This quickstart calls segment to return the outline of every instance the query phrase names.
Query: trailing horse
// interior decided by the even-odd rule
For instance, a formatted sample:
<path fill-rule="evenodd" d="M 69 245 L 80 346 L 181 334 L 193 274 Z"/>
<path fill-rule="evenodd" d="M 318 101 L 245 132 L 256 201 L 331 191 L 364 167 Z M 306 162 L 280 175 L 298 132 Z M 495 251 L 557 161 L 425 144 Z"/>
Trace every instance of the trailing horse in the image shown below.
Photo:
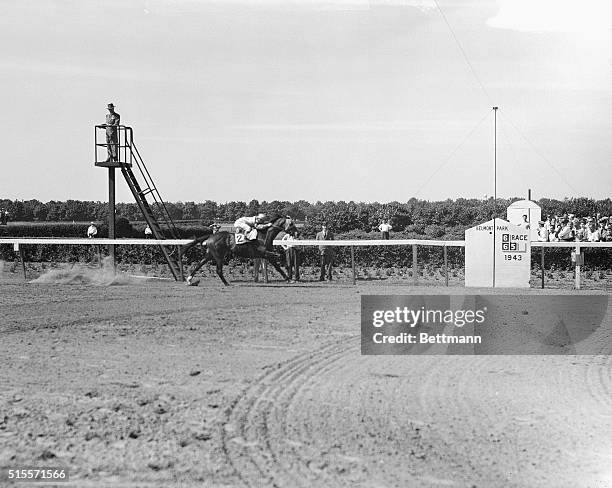
<path fill-rule="evenodd" d="M 267 259 L 286 281 L 290 280 L 279 264 L 280 255 L 273 251 L 273 242 L 277 235 L 282 231 L 289 233 L 298 232 L 291 218 L 278 215 L 274 215 L 264 220 L 261 224 L 271 223 L 267 228 L 259 227 L 257 240 L 248 241 L 242 244 L 236 244 L 233 232 L 221 231 L 208 236 L 197 238 L 183 248 L 183 254 L 195 245 L 201 244 L 206 247 L 206 253 L 204 257 L 191 271 L 186 280 L 189 285 L 197 285 L 198 281 L 193 280 L 194 275 L 205 263 L 213 261 L 216 263 L 216 272 L 225 285 L 229 285 L 223 274 L 223 264 L 226 257 L 230 255 L 247 258 L 262 258 Z"/>

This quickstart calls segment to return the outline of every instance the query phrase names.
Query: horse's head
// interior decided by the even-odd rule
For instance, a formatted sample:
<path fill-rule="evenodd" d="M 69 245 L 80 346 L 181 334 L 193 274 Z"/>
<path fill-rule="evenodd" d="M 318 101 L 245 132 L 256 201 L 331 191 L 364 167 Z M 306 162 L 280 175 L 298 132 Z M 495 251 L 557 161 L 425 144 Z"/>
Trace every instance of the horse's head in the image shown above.
<path fill-rule="evenodd" d="M 291 235 L 295 237 L 298 233 L 298 230 L 292 218 L 290 217 L 286 217 L 285 219 L 284 228 L 284 232 Z"/>
<path fill-rule="evenodd" d="M 267 220 L 271 225 L 267 232 L 265 242 L 266 248 L 271 249 L 272 247 L 272 242 L 277 235 L 282 231 L 292 235 L 297 233 L 297 229 L 293 221 L 290 217 L 277 214 L 270 216 Z"/>

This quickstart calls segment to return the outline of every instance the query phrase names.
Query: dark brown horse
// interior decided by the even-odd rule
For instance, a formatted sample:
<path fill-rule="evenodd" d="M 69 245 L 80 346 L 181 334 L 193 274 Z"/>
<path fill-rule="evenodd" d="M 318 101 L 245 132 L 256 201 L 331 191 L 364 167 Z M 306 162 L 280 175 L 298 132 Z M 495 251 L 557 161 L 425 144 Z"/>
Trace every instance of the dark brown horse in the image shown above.
<path fill-rule="evenodd" d="M 201 237 L 186 245 L 183 249 L 183 254 L 195 245 L 201 244 L 206 247 L 206 253 L 204 257 L 191 271 L 186 280 L 189 285 L 194 286 L 198 284 L 199 280 L 193 280 L 194 275 L 205 263 L 215 261 L 217 274 L 225 285 L 229 285 L 223 274 L 223 264 L 226 257 L 230 255 L 246 258 L 263 258 L 268 260 L 287 282 L 289 278 L 279 265 L 280 254 L 273 251 L 273 240 L 282 231 L 289 233 L 298 232 L 291 218 L 278 215 L 273 215 L 259 224 L 257 240 L 248 241 L 242 244 L 236 244 L 233 233 L 222 231 L 213 234 L 209 236 Z"/>

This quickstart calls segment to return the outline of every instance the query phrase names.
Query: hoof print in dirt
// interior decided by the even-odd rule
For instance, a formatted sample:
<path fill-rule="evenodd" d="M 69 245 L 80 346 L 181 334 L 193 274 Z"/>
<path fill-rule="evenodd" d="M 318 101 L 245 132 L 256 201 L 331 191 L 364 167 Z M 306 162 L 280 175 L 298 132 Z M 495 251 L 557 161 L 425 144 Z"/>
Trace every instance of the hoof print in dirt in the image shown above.
<path fill-rule="evenodd" d="M 172 461 L 168 460 L 154 460 L 156 461 L 151 461 L 147 463 L 147 465 L 150 469 L 154 471 L 158 471 L 171 468 L 174 464 Z"/>
<path fill-rule="evenodd" d="M 211 439 L 212 437 L 212 435 L 208 432 L 198 432 L 193 435 L 193 438 L 199 441 L 207 441 Z"/>
<path fill-rule="evenodd" d="M 47 460 L 56 458 L 56 454 L 51 451 L 47 449 L 46 449 L 40 454 L 39 459 L 43 460 Z"/>
<path fill-rule="evenodd" d="M 168 407 L 165 405 L 161 404 L 157 404 L 154 409 L 154 413 L 161 415 L 167 413 L 168 411 Z"/>

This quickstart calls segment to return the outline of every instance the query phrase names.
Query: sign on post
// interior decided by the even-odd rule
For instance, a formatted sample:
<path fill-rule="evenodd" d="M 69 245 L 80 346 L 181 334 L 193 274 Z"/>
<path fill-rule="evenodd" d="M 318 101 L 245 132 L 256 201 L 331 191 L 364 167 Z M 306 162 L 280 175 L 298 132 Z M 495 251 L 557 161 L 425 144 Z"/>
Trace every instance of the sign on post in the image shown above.
<path fill-rule="evenodd" d="M 489 221 L 471 228 L 465 231 L 465 286 L 474 287 L 494 287 L 494 256 L 493 221 Z"/>
<path fill-rule="evenodd" d="M 530 277 L 531 245 L 529 230 L 512 224 L 502 219 L 495 219 L 465 230 L 465 285 L 469 287 L 511 287 L 528 288 Z"/>

